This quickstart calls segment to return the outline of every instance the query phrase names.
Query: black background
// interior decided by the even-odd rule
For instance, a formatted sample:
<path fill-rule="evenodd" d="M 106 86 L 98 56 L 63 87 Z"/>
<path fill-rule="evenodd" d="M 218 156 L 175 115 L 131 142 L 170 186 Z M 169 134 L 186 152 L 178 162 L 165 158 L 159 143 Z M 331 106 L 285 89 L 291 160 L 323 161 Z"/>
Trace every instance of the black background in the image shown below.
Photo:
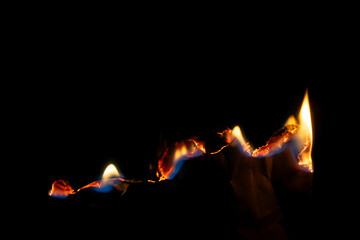
<path fill-rule="evenodd" d="M 52 182 L 59 179 L 67 180 L 74 190 L 100 177 L 107 164 L 114 163 L 127 179 L 147 179 L 148 163 L 156 161 L 159 134 L 171 141 L 192 137 L 218 128 L 240 126 L 246 138 L 255 146 L 262 146 L 275 131 L 281 128 L 289 116 L 298 114 L 306 89 L 309 91 L 314 133 L 313 159 L 314 165 L 314 197 L 316 216 L 320 216 L 328 210 L 323 204 L 334 196 L 328 192 L 334 185 L 323 178 L 329 175 L 327 168 L 337 161 L 335 155 L 329 154 L 328 145 L 333 146 L 331 130 L 339 115 L 334 114 L 337 100 L 343 92 L 339 85 L 351 87 L 340 81 L 341 70 L 332 62 L 335 55 L 328 37 L 322 36 L 323 30 L 316 25 L 303 26 L 301 22 L 276 24 L 260 24 L 261 28 L 246 29 L 241 36 L 217 26 L 222 32 L 214 35 L 211 31 L 199 38 L 197 31 L 184 35 L 175 31 L 165 37 L 147 28 L 133 28 L 134 34 L 128 34 L 123 39 L 122 30 L 114 32 L 102 26 L 88 26 L 66 23 L 66 27 L 61 27 L 63 22 L 59 21 L 32 28 L 23 35 L 31 39 L 21 46 L 24 56 L 20 60 L 26 65 L 14 71 L 14 78 L 20 77 L 32 80 L 16 86 L 16 93 L 12 98 L 20 97 L 20 106 L 13 111 L 20 114 L 14 123 L 15 138 L 21 136 L 26 169 L 32 180 L 31 189 L 36 189 L 46 202 L 52 201 L 47 194 Z"/>
<path fill-rule="evenodd" d="M 171 79 L 172 69 L 165 70 L 168 76 L 159 78 L 152 71 L 134 78 L 119 75 L 119 80 L 115 80 L 110 85 L 81 83 L 57 86 L 45 93 L 46 99 L 40 99 L 38 131 L 40 142 L 38 148 L 42 165 L 46 166 L 46 183 L 43 192 L 45 198 L 53 180 L 66 179 L 74 189 L 78 188 L 100 178 L 106 166 L 110 163 L 114 163 L 127 179 L 148 179 L 149 163 L 155 163 L 159 133 L 170 141 L 174 141 L 198 135 L 208 131 L 239 125 L 248 140 L 255 146 L 262 146 L 274 132 L 281 128 L 289 116 L 298 114 L 307 88 L 309 92 L 313 120 L 314 138 L 313 158 L 314 162 L 314 198 L 319 199 L 319 195 L 323 188 L 319 187 L 325 159 L 321 153 L 323 125 L 321 123 L 325 117 L 321 109 L 323 92 L 327 85 L 320 86 L 302 80 L 311 74 L 302 74 L 295 76 L 289 69 L 268 69 L 265 73 L 255 77 L 250 73 L 243 77 L 241 71 L 230 74 L 223 69 L 213 75 L 209 68 L 205 68 L 203 76 L 193 77 L 192 71 L 185 71 Z M 154 218 L 147 216 L 149 206 L 140 201 L 138 209 L 147 209 L 135 211 L 138 216 L 135 220 L 151 222 Z M 182 221 L 173 219 L 184 217 L 183 213 L 175 206 L 183 204 L 181 198 L 169 205 L 177 210 L 168 218 L 177 223 Z M 171 196 L 145 188 L 145 194 L 140 188 L 139 199 L 154 198 L 153 194 L 166 198 Z M 53 199 L 48 199 L 50 208 L 59 208 L 60 200 L 54 205 Z M 194 217 L 200 220 L 211 219 L 205 214 L 200 216 L 184 216 L 190 218 Z M 66 221 L 69 227 L 76 228 L 79 224 Z M 188 209 L 197 209 L 191 203 L 186 202 Z M 100 74 L 90 78 L 101 78 L 105 76 Z M 290 81 L 291 76 L 298 80 Z M 282 70 L 287 73 L 282 76 Z M 285 81 L 275 81 L 280 78 Z M 71 205 L 72 209 L 78 208 Z M 157 225 L 153 223 L 149 226 Z"/>
<path fill-rule="evenodd" d="M 42 163 L 47 166 L 48 184 L 60 178 L 66 179 L 75 186 L 79 187 L 100 177 L 107 164 L 113 161 L 127 178 L 146 179 L 149 164 L 158 158 L 159 150 L 159 135 L 171 142 L 192 137 L 211 131 L 239 125 L 247 139 L 255 146 L 262 146 L 276 130 L 281 128 L 289 116 L 298 114 L 307 87 L 308 88 L 313 111 L 314 130 L 321 128 L 319 112 L 318 91 L 322 90 L 301 82 L 294 84 L 267 79 L 275 76 L 261 77 L 261 80 L 247 79 L 230 81 L 218 80 L 220 76 L 212 77 L 198 83 L 197 79 L 181 81 L 182 77 L 158 81 L 141 79 L 131 80 L 121 77 L 109 86 L 92 85 L 85 83 L 54 86 L 41 96 L 37 106 L 34 132 L 37 136 Z M 315 131 L 314 155 L 315 153 L 318 136 Z M 150 74 L 140 78 L 154 78 Z M 183 85 L 177 88 L 176 84 Z"/>

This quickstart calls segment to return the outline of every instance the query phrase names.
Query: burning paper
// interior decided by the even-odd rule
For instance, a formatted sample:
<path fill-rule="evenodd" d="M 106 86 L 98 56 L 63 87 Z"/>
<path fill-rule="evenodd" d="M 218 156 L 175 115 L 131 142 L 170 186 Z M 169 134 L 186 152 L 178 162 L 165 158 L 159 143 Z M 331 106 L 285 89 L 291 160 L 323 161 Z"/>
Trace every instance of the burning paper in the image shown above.
<path fill-rule="evenodd" d="M 159 180 L 171 179 L 177 174 L 185 160 L 203 155 L 206 152 L 204 147 L 204 143 L 193 139 L 186 140 L 177 142 L 170 147 L 166 149 L 161 159 L 159 160 L 158 165 L 159 172 L 161 175 Z"/>
<path fill-rule="evenodd" d="M 120 182 L 124 181 L 124 179 L 122 175 L 117 169 L 114 164 L 109 164 L 104 171 L 104 172 L 101 179 L 90 183 L 80 188 L 76 191 L 73 190 L 70 185 L 65 182 L 64 180 L 60 180 L 56 181 L 52 184 L 52 188 L 49 192 L 49 196 L 60 198 L 65 198 L 69 196 L 70 194 L 74 194 L 79 191 L 85 189 L 90 188 L 94 188 L 94 190 L 101 192 L 110 192 L 116 184 L 120 183 Z"/>
<path fill-rule="evenodd" d="M 94 190 L 101 192 L 110 192 L 113 188 L 115 184 L 120 182 L 124 180 L 122 176 L 117 169 L 113 164 L 109 164 L 106 168 L 102 176 L 102 179 L 100 180 L 95 181 L 83 187 L 78 189 L 77 192 L 83 189 L 90 188 L 94 188 Z"/>
<path fill-rule="evenodd" d="M 311 155 L 313 142 L 313 137 L 311 116 L 308 92 L 306 91 L 301 109 L 298 115 L 298 120 L 292 115 L 287 121 L 284 127 L 275 133 L 265 145 L 255 149 L 245 138 L 239 126 L 235 126 L 232 130 L 229 129 L 219 133 L 225 140 L 227 144 L 222 147 L 217 151 L 207 153 L 210 154 L 215 154 L 221 151 L 230 144 L 237 144 L 242 152 L 248 156 L 257 157 L 263 157 L 270 156 L 282 150 L 284 144 L 293 139 L 297 143 L 299 152 L 297 156 L 298 160 L 298 165 L 302 167 L 305 171 L 313 172 L 313 168 Z M 174 143 L 167 148 L 158 162 L 158 170 L 157 175 L 160 180 L 172 179 L 180 170 L 184 161 L 201 156 L 206 153 L 205 146 L 205 142 L 200 141 L 196 138 L 189 139 Z M 111 191 L 112 187 L 118 183 L 125 180 L 113 164 L 109 164 L 105 170 L 101 179 L 88 184 L 75 191 L 64 180 L 55 181 L 49 194 L 51 196 L 64 198 L 83 189 L 89 188 L 93 188 L 98 191 L 105 192 Z"/>
<path fill-rule="evenodd" d="M 313 140 L 312 125 L 308 92 L 306 91 L 302 106 L 298 117 L 299 121 L 297 121 L 293 115 L 286 122 L 284 127 L 275 133 L 273 135 L 267 143 L 263 146 L 254 150 L 250 143 L 246 141 L 241 131 L 239 126 L 234 127 L 234 129 L 225 131 L 221 134 L 225 136 L 227 143 L 232 143 L 235 139 L 241 151 L 249 156 L 260 157 L 270 156 L 282 150 L 284 144 L 293 139 L 297 144 L 299 146 L 298 163 L 302 168 L 310 172 L 313 172 L 312 160 L 311 155 Z"/>
<path fill-rule="evenodd" d="M 229 129 L 219 133 L 225 140 L 227 144 L 237 144 L 242 152 L 248 156 L 257 157 L 261 157 L 270 156 L 279 152 L 282 151 L 284 144 L 293 139 L 297 143 L 299 153 L 297 156 L 299 165 L 306 171 L 313 172 L 311 154 L 313 139 L 311 116 L 308 92 L 306 91 L 302 106 L 297 120 L 293 115 L 288 119 L 283 128 L 273 134 L 266 144 L 256 149 L 246 140 L 239 126 L 235 126 L 232 130 Z M 176 143 L 171 147 L 167 148 L 162 157 L 158 163 L 158 176 L 160 180 L 171 179 L 175 176 L 181 167 L 183 162 L 186 160 L 200 156 L 206 153 L 204 142 L 196 141 L 193 138 Z M 225 145 L 217 151 L 208 153 L 211 154 L 215 154 L 219 152 L 228 145 Z"/>

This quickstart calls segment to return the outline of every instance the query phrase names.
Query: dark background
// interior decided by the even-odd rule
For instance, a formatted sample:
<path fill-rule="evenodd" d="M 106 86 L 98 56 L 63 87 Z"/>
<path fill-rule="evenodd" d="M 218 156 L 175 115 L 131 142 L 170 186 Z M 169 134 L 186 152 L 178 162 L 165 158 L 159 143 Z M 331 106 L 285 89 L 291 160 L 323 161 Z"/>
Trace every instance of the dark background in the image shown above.
<path fill-rule="evenodd" d="M 145 27 L 132 29 L 134 34 L 126 34 L 126 38 L 122 38 L 122 31 L 113 31 L 103 26 L 86 26 L 66 22 L 64 28 L 61 20 L 40 26 L 36 24 L 23 36 L 30 40 L 20 44 L 24 57 L 20 58 L 25 66 L 14 71 L 14 79 L 19 77 L 32 80 L 16 86 L 15 100 L 20 95 L 20 107 L 13 110 L 21 114 L 16 119 L 14 128 L 22 142 L 29 179 L 39 179 L 30 181 L 30 188 L 38 191 L 50 208 L 54 206 L 47 194 L 52 182 L 59 179 L 67 180 L 74 190 L 100 178 L 108 163 L 114 163 L 127 179 L 147 179 L 149 164 L 157 160 L 159 153 L 159 136 L 170 142 L 195 136 L 210 131 L 239 125 L 248 141 L 257 147 L 262 146 L 274 132 L 281 128 L 289 116 L 298 114 L 307 88 L 309 92 L 314 132 L 313 158 L 314 168 L 314 181 L 313 192 L 316 215 L 321 219 L 328 210 L 324 204 L 337 195 L 328 190 L 335 186 L 324 178 L 329 175 L 329 165 L 333 165 L 337 159 L 327 146 L 333 146 L 333 136 L 331 131 L 339 116 L 332 111 L 343 92 L 339 85 L 352 88 L 344 82 L 340 83 L 342 71 L 332 62 L 336 53 L 328 36 L 322 36 L 324 28 L 319 25 L 306 23 L 299 20 L 294 22 L 280 21 L 275 24 L 261 22 L 257 27 L 237 31 L 216 27 L 222 33 L 214 34 L 212 30 L 205 35 L 195 31 L 184 35 L 175 31 L 165 37 Z"/>
<path fill-rule="evenodd" d="M 128 179 L 148 179 L 149 164 L 154 163 L 164 149 L 159 138 L 165 139 L 169 142 L 188 138 L 219 129 L 232 128 L 236 125 L 240 126 L 246 138 L 256 147 L 263 146 L 273 133 L 282 127 L 289 116 L 298 114 L 307 87 L 309 91 L 315 133 L 314 154 L 316 154 L 316 145 L 321 137 L 316 132 L 321 126 L 319 112 L 318 88 L 314 88 L 305 83 L 278 83 L 265 77 L 260 80 L 249 79 L 238 76 L 239 80 L 230 81 L 220 80 L 219 77 L 208 78 L 197 86 L 197 80 L 163 79 L 159 82 L 141 79 L 131 80 L 119 78 L 114 85 L 99 90 L 97 83 L 92 86 L 86 83 L 55 86 L 45 92 L 37 107 L 36 132 L 42 161 L 47 167 L 48 185 L 59 178 L 68 180 L 75 188 L 79 187 L 99 178 L 107 164 L 111 162 L 116 164 L 118 168 Z M 150 75 L 141 78 L 156 78 Z M 177 84 L 183 85 L 177 89 Z M 316 166 L 316 157 L 313 162 Z"/>
<path fill-rule="evenodd" d="M 134 84 L 129 80 L 119 86 L 113 86 L 111 90 L 105 89 L 100 93 L 96 86 L 92 91 L 86 90 L 86 85 L 77 85 L 75 90 L 57 88 L 46 94 L 48 98 L 40 108 L 39 129 L 37 133 L 40 138 L 38 147 L 41 165 L 46 165 L 46 183 L 42 192 L 46 198 L 52 182 L 59 179 L 67 180 L 75 190 L 99 178 L 107 165 L 113 162 L 127 179 L 147 179 L 155 177 L 149 173 L 149 164 L 156 162 L 160 145 L 159 136 L 163 136 L 168 142 L 184 139 L 211 131 L 240 125 L 247 139 L 255 146 L 262 146 L 274 132 L 281 128 L 289 116 L 298 114 L 306 89 L 309 89 L 310 102 L 312 111 L 314 134 L 313 159 L 315 172 L 313 193 L 315 205 L 314 211 L 318 211 L 316 200 L 321 201 L 324 190 L 321 181 L 322 172 L 327 161 L 321 153 L 323 146 L 321 132 L 323 128 L 321 121 L 325 117 L 321 111 L 322 91 L 326 86 L 317 87 L 310 83 L 298 83 L 294 84 L 272 81 L 255 80 L 221 81 L 214 77 L 193 88 L 193 80 L 171 93 L 178 80 L 162 80 L 157 87 L 168 84 L 166 88 L 150 88 L 155 83 L 149 80 L 143 88 L 141 80 Z M 138 195 L 135 220 L 144 221 L 153 221 L 153 217 L 148 216 L 150 205 L 143 199 L 174 199 L 173 195 L 168 195 L 160 190 L 154 191 L 147 187 L 133 190 L 133 197 Z M 173 220 L 179 218 L 190 218 L 194 217 L 200 221 L 211 219 L 209 215 L 196 213 L 192 216 L 184 215 L 190 209 L 197 209 L 192 202 L 183 202 L 182 198 L 164 206 L 176 209 L 173 214 L 167 217 L 178 224 L 182 220 Z M 63 207 L 60 199 L 55 205 L 53 199 L 48 199 L 50 208 L 57 214 Z M 103 213 L 83 217 L 76 216 L 81 221 L 88 222 L 93 217 L 97 219 Z M 74 201 L 75 207 L 65 198 L 64 205 L 70 204 L 70 209 L 77 210 L 83 203 Z M 78 223 L 64 220 L 69 227 L 76 228 Z M 223 194 L 215 188 L 213 194 Z M 227 204 L 217 202 L 221 208 Z M 204 198 L 209 197 L 208 192 L 204 192 Z M 210 209 L 217 209 L 216 205 L 212 205 Z M 179 205 L 183 207 L 183 213 L 179 209 Z M 220 201 L 226 201 L 218 195 Z M 309 218 L 309 224 L 315 223 Z M 231 222 L 230 218 L 222 220 Z M 206 208 L 206 202 L 201 206 Z"/>

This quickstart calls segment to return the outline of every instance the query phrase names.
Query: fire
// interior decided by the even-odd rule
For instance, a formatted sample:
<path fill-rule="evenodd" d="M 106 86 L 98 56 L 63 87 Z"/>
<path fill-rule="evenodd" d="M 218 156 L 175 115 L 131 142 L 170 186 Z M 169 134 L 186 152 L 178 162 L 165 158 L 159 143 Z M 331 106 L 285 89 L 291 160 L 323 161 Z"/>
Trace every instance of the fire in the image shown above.
<path fill-rule="evenodd" d="M 301 143 L 303 143 L 304 147 L 303 149 L 298 156 L 299 160 L 299 165 L 307 169 L 311 172 L 313 172 L 312 159 L 311 155 L 312 151 L 313 139 L 313 135 L 312 124 L 310 106 L 308 94 L 308 91 L 306 91 L 305 95 L 300 112 L 298 117 L 299 119 L 300 130 L 298 134 L 298 137 Z"/>
<path fill-rule="evenodd" d="M 252 153 L 251 147 L 249 142 L 246 141 L 243 135 L 239 126 L 235 126 L 232 131 L 232 135 L 234 138 L 238 140 L 242 148 L 243 152 L 247 153 L 251 155 Z M 232 139 L 231 141 L 233 141 Z"/>
<path fill-rule="evenodd" d="M 119 172 L 115 166 L 113 165 L 115 164 L 109 164 L 105 170 L 102 176 L 102 180 L 105 181 L 109 179 L 115 178 L 119 178 L 121 177 Z"/>
<path fill-rule="evenodd" d="M 231 135 L 226 137 L 227 143 L 240 146 L 241 151 L 248 155 L 254 157 L 268 156 L 282 149 L 283 144 L 287 142 L 294 133 L 296 131 L 291 127 L 285 127 L 277 132 L 267 141 L 265 145 L 260 147 L 256 149 L 253 149 L 249 142 L 246 141 L 242 134 L 239 126 L 235 126 L 232 130 L 228 131 L 227 135 Z"/>
<path fill-rule="evenodd" d="M 65 198 L 69 195 L 71 194 L 75 194 L 75 192 L 69 184 L 68 184 L 63 180 L 59 180 L 53 182 L 51 190 L 49 192 L 49 196 L 60 198 Z"/>
<path fill-rule="evenodd" d="M 90 188 L 94 188 L 99 191 L 104 192 L 112 191 L 111 190 L 115 183 L 119 182 L 124 180 L 114 164 L 109 164 L 104 171 L 101 180 L 94 181 L 87 185 L 78 189 L 77 192 L 83 189 Z"/>
<path fill-rule="evenodd" d="M 293 138 L 297 142 L 300 147 L 300 152 L 298 155 L 298 164 L 303 168 L 311 172 L 313 172 L 312 160 L 311 155 L 312 150 L 313 138 L 311 115 L 308 93 L 308 91 L 306 91 L 302 106 L 298 116 L 299 121 L 296 120 L 295 116 L 291 116 L 286 122 L 283 128 L 276 132 L 264 146 L 253 150 L 249 142 L 246 141 L 239 126 L 235 126 L 232 130 L 227 130 L 219 134 L 225 137 L 227 143 L 238 144 L 243 152 L 253 157 L 268 156 L 281 150 L 284 144 Z"/>
<path fill-rule="evenodd" d="M 60 198 L 65 198 L 69 196 L 70 194 L 74 194 L 82 189 L 93 188 L 97 190 L 102 192 L 106 192 L 111 191 L 112 187 L 117 183 L 120 181 L 124 181 L 123 177 L 117 169 L 114 164 L 109 164 L 104 171 L 101 180 L 98 180 L 90 183 L 80 188 L 76 191 L 73 190 L 72 187 L 63 180 L 54 181 L 52 185 L 52 189 L 49 192 L 49 196 Z"/>
<path fill-rule="evenodd" d="M 296 119 L 294 115 L 293 115 L 289 117 L 284 126 L 297 125 L 298 124 Z"/>
<path fill-rule="evenodd" d="M 313 172 L 312 158 L 311 156 L 313 144 L 313 135 L 311 115 L 308 91 L 306 90 L 303 102 L 297 119 L 293 115 L 287 120 L 283 128 L 273 134 L 264 146 L 254 149 L 245 138 L 239 126 L 235 126 L 232 130 L 228 129 L 219 133 L 225 140 L 227 144 L 221 147 L 218 151 L 207 154 L 214 154 L 218 153 L 230 145 L 237 146 L 246 154 L 253 157 L 260 157 L 269 156 L 281 150 L 285 143 L 294 140 L 300 148 L 298 154 L 298 164 L 304 169 Z M 157 175 L 159 180 L 172 179 L 178 172 L 184 162 L 189 159 L 198 157 L 206 153 L 205 142 L 197 140 L 199 138 L 193 138 L 174 143 L 167 148 L 158 162 L 158 170 Z M 49 196 L 60 197 L 66 197 L 83 189 L 90 188 L 98 189 L 100 191 L 108 191 L 120 181 L 129 181 L 124 179 L 121 173 L 117 169 L 114 164 L 109 164 L 104 171 L 101 179 L 82 187 L 75 191 L 63 180 L 56 181 L 52 184 L 52 188 L 49 192 Z M 149 182 L 153 182 L 151 179 Z"/>
<path fill-rule="evenodd" d="M 311 118 L 309 99 L 307 90 L 306 91 L 302 106 L 297 120 L 294 116 L 289 117 L 283 128 L 273 134 L 264 146 L 254 149 L 245 138 L 239 126 L 235 126 L 232 130 L 229 129 L 219 133 L 225 140 L 228 145 L 224 146 L 217 151 L 208 154 L 215 154 L 221 151 L 229 145 L 229 144 L 236 145 L 246 154 L 253 157 L 263 157 L 272 155 L 282 150 L 284 144 L 292 140 L 296 141 L 300 147 L 298 158 L 299 159 L 298 164 L 304 169 L 313 172 L 311 153 L 312 149 L 313 138 Z M 193 139 L 176 142 L 172 147 L 167 148 L 158 163 L 159 172 L 157 174 L 160 180 L 171 179 L 174 177 L 181 167 L 183 161 L 206 153 L 204 143 Z"/>
<path fill-rule="evenodd" d="M 174 158 L 173 160 L 175 165 L 182 157 L 183 157 L 187 155 L 188 153 L 189 155 L 189 153 L 188 149 L 185 143 L 183 142 L 182 142 L 178 144 L 180 146 L 177 146 L 174 154 Z"/>
<path fill-rule="evenodd" d="M 158 163 L 159 172 L 158 176 L 160 180 L 171 179 L 176 175 L 184 161 L 193 158 L 203 155 L 206 151 L 205 148 L 204 143 L 195 139 L 182 140 L 184 141 L 177 142 L 172 146 L 166 149 L 164 153 Z"/>

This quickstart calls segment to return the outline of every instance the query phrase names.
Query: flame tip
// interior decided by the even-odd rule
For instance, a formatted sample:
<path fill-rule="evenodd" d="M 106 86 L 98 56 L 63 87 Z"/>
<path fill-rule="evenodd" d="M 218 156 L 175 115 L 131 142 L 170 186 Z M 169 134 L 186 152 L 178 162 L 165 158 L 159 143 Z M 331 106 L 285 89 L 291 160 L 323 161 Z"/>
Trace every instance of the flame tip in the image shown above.
<path fill-rule="evenodd" d="M 120 178 L 121 176 L 121 175 L 114 164 L 112 163 L 108 165 L 105 169 L 102 176 L 102 179 L 116 178 Z"/>

